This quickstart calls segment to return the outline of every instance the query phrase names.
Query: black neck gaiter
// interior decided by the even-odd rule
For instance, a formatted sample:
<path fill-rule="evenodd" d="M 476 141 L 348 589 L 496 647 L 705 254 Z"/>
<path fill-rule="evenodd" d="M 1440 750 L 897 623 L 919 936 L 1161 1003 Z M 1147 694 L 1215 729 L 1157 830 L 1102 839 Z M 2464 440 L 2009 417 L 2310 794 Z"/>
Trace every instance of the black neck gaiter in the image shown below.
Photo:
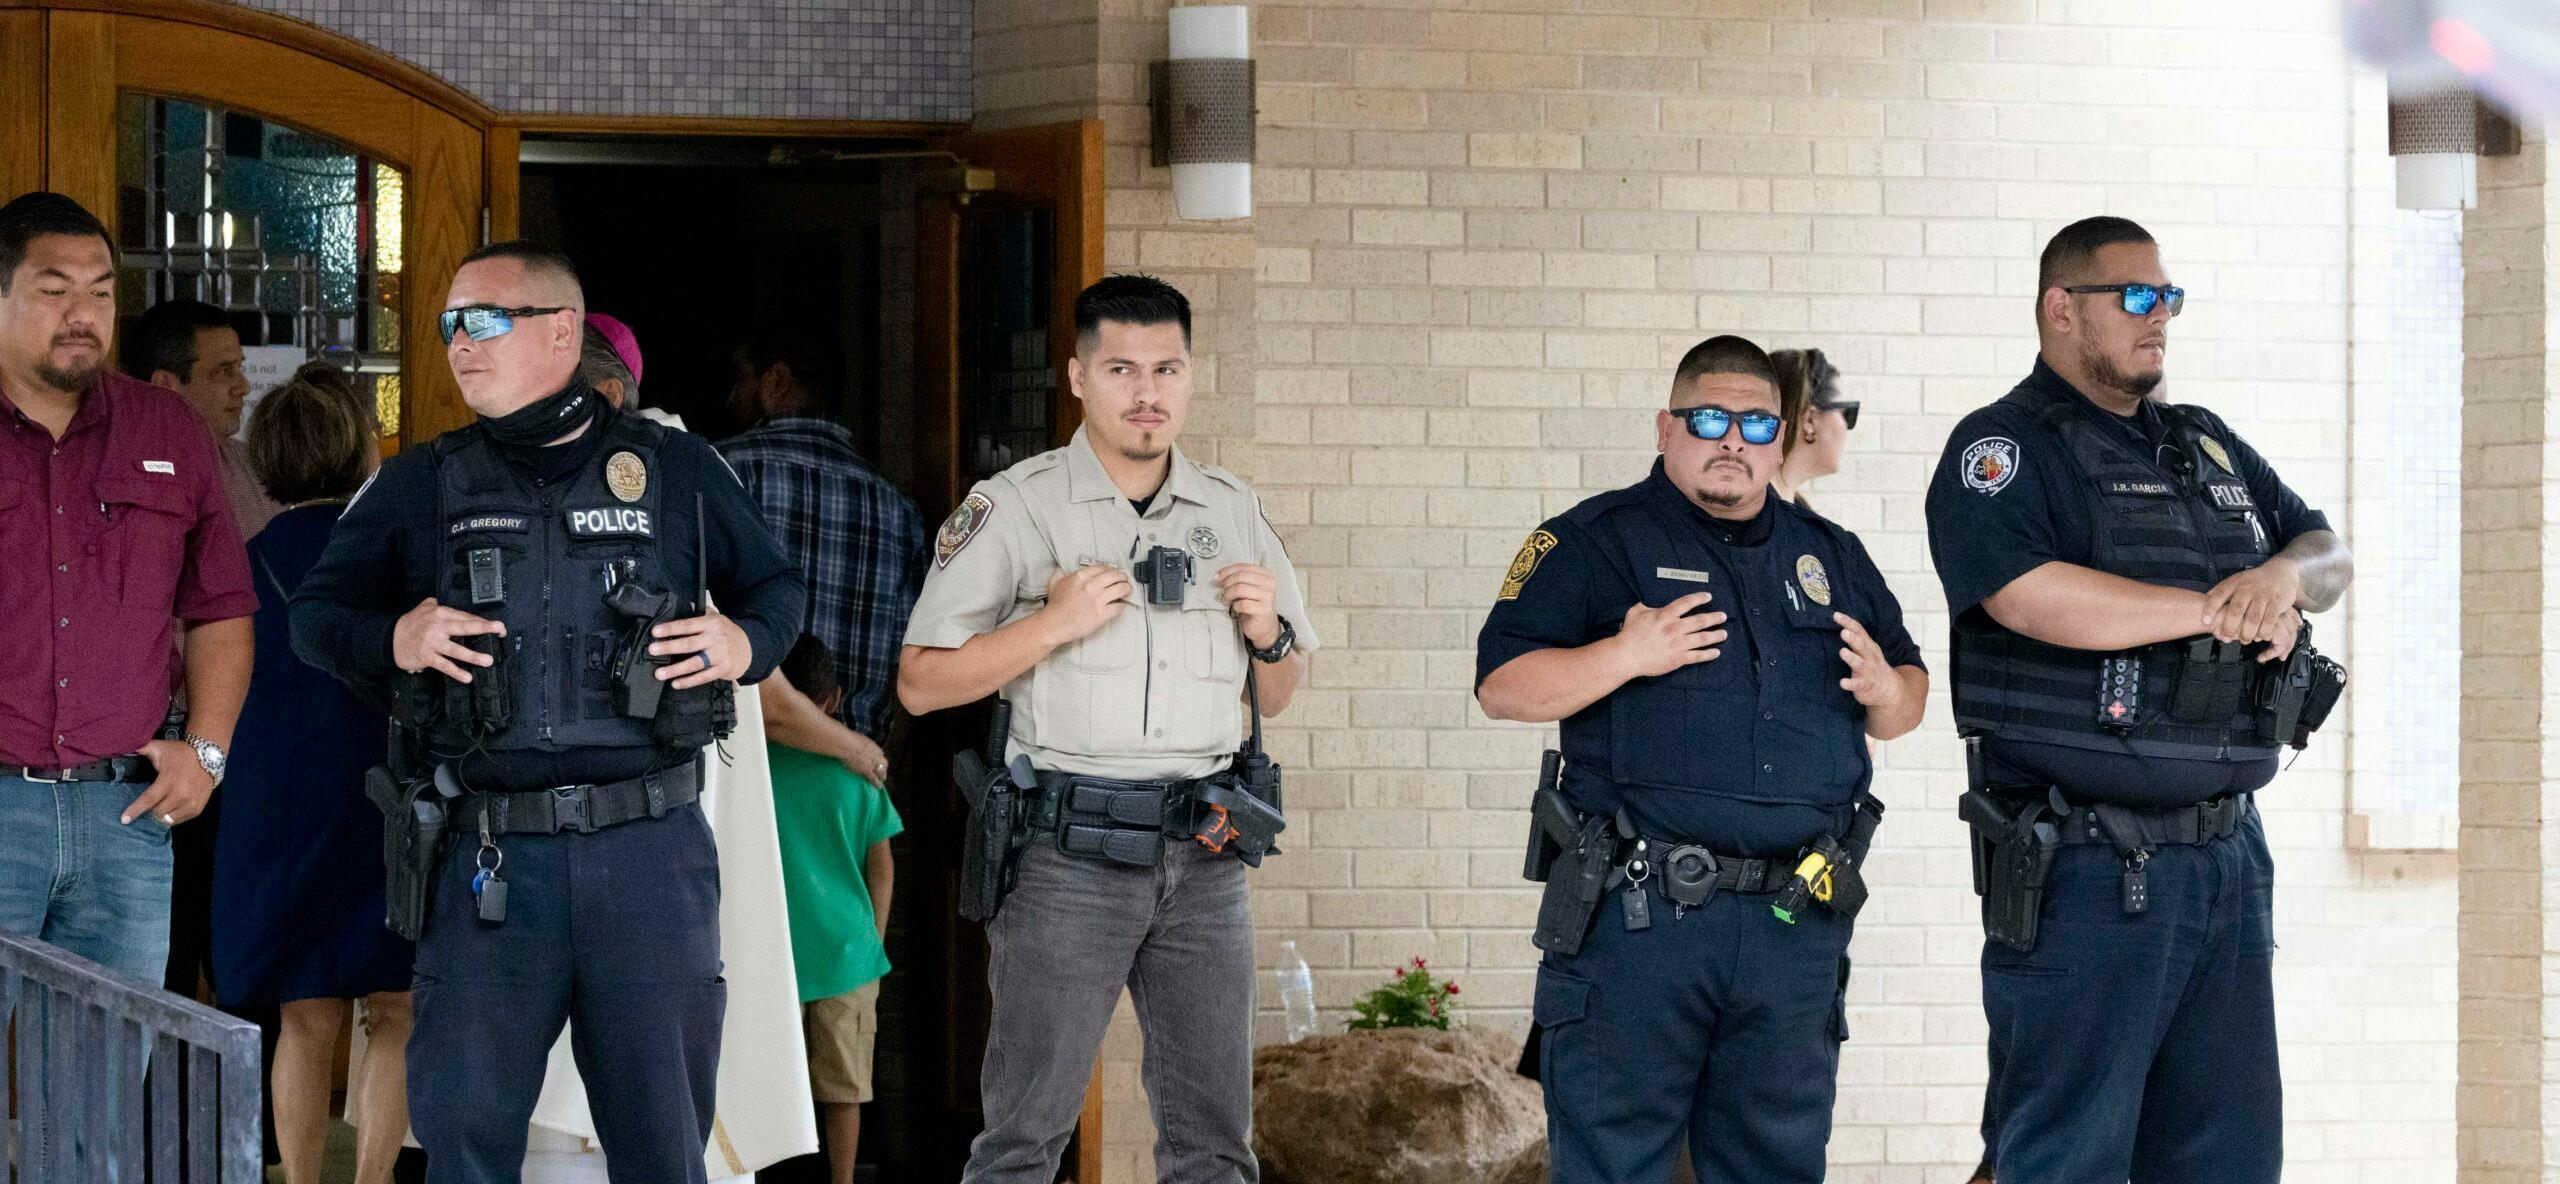
<path fill-rule="evenodd" d="M 573 377 L 563 389 L 506 415 L 497 417 L 481 416 L 478 422 L 500 443 L 524 447 L 536 447 L 550 444 L 586 425 L 594 416 L 602 400 L 583 380 Z"/>

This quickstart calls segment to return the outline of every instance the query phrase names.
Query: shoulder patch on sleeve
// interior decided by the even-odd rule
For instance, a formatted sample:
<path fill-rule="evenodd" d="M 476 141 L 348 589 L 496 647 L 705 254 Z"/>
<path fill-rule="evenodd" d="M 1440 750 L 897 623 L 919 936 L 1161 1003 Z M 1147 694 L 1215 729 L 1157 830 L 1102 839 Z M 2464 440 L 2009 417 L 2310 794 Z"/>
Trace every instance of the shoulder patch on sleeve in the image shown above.
<path fill-rule="evenodd" d="M 1545 555 L 1558 545 L 1557 537 L 1543 528 L 1531 533 L 1510 564 L 1497 597 L 1497 601 L 1511 601 L 1517 598 Z"/>
<path fill-rule="evenodd" d="M 1966 447 L 1961 457 L 1963 479 L 1968 488 L 1987 495 L 1996 495 L 2014 479 L 2021 461 L 2021 453 L 2015 441 L 2007 437 L 1989 436 L 1978 440 Z"/>
<path fill-rule="evenodd" d="M 937 536 L 935 565 L 937 569 L 944 568 L 979 532 L 992 515 L 995 504 L 983 493 L 972 491 L 953 511 L 940 528 Z"/>

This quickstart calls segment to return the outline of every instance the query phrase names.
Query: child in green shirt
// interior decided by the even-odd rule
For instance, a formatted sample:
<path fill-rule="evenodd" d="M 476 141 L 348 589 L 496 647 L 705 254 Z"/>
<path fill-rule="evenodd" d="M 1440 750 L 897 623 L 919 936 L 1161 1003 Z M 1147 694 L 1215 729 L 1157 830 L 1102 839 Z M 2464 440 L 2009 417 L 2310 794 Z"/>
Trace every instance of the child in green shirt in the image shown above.
<path fill-rule="evenodd" d="M 771 741 L 768 746 L 790 932 L 806 1031 L 813 1095 L 821 1109 L 832 1178 L 839 1183 L 851 1181 L 862 1103 L 873 1099 L 872 1054 L 876 1037 L 879 981 L 890 968 L 884 944 L 894 874 L 889 841 L 904 825 L 886 791 L 835 759 Z M 781 674 L 824 713 L 832 714 L 842 693 L 832 656 L 816 638 L 803 635 L 781 664 Z"/>

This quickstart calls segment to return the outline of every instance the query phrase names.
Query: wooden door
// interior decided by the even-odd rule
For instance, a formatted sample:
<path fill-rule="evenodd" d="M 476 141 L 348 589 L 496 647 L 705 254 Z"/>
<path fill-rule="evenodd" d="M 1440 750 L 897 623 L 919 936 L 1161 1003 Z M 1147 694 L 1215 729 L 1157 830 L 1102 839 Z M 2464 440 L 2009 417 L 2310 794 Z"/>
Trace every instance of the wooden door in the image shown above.
<path fill-rule="evenodd" d="M 134 248 L 146 229 L 125 225 L 137 203 L 129 169 L 144 147 L 133 142 L 130 116 L 135 99 L 167 100 L 284 129 L 343 150 L 349 158 L 385 165 L 398 180 L 397 227 L 381 226 L 383 249 L 374 252 L 387 293 L 379 309 L 387 324 L 352 348 L 382 352 L 396 372 L 399 435 L 414 442 L 470 421 L 433 330 L 443 285 L 464 255 L 483 241 L 487 132 L 495 116 L 479 104 L 405 62 L 312 25 L 208 0 L 0 0 L 0 194 L 45 187 L 73 197 L 104 220 L 124 247 L 128 277 L 139 267 Z"/>
<path fill-rule="evenodd" d="M 930 175 L 918 205 L 917 494 L 927 521 L 937 523 L 976 480 L 1028 455 L 1066 442 L 1080 419 L 1064 371 L 1074 348 L 1073 301 L 1102 271 L 1102 130 L 1099 121 L 1085 120 L 948 138 L 934 143 L 961 163 Z M 936 1065 L 915 1065 L 913 1085 L 929 1095 L 909 1121 L 915 1128 L 973 1132 L 983 1125 L 978 1088 L 989 1011 L 984 931 L 956 918 L 957 865 L 966 811 L 948 772 L 952 753 L 983 744 L 988 716 L 982 704 L 938 713 L 916 723 L 899 772 L 907 786 L 935 788 L 908 794 L 908 829 L 927 873 L 901 882 L 901 913 L 907 910 L 906 884 L 917 883 L 921 923 L 894 955 L 914 1000 L 939 1000 Z M 1092 1184 L 1100 1179 L 1101 1108 L 1098 1073 L 1089 1089 L 1066 1177 Z"/>

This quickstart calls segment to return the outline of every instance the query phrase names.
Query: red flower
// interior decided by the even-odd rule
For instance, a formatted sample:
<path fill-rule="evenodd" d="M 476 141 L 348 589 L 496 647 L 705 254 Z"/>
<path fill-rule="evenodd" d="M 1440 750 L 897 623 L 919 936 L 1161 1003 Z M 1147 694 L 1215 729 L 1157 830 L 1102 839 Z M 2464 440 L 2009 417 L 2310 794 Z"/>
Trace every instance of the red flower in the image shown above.
<path fill-rule="evenodd" d="M 1444 984 L 1443 990 L 1446 995 L 1454 996 L 1460 992 L 1458 985 L 1453 981 Z"/>
<path fill-rule="evenodd" d="M 1412 960 L 1413 968 L 1420 969 L 1426 968 L 1427 964 L 1421 956 L 1417 955 Z"/>

